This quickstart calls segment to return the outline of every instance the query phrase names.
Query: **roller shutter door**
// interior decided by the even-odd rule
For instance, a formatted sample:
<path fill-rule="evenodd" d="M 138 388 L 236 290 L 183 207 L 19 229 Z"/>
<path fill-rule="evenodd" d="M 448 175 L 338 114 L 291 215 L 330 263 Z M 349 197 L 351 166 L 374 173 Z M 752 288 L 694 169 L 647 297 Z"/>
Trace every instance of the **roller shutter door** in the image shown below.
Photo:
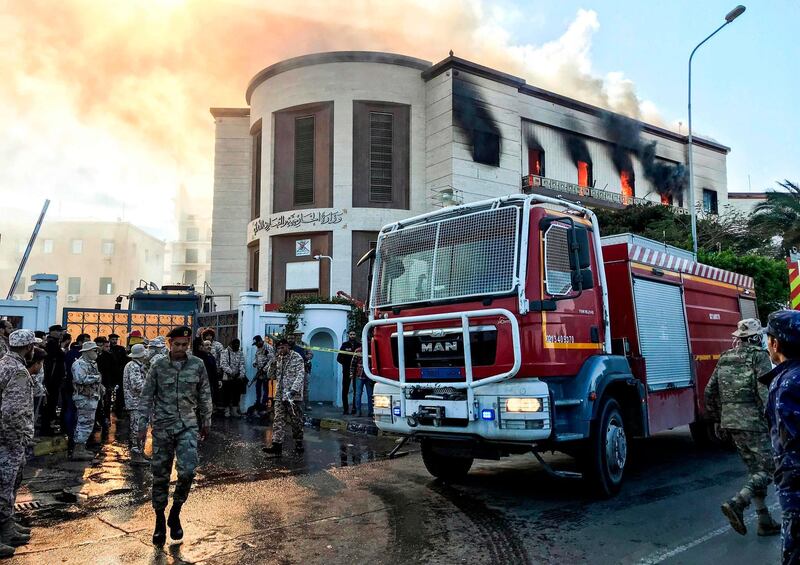
<path fill-rule="evenodd" d="M 739 302 L 740 308 L 741 318 L 744 319 L 752 318 L 757 319 L 759 318 L 758 314 L 756 301 L 752 299 L 742 298 L 740 296 Z"/>
<path fill-rule="evenodd" d="M 645 358 L 648 389 L 652 391 L 690 386 L 692 382 L 692 367 L 686 325 L 682 292 L 680 287 L 642 279 L 634 279 L 634 293 L 641 354 Z"/>

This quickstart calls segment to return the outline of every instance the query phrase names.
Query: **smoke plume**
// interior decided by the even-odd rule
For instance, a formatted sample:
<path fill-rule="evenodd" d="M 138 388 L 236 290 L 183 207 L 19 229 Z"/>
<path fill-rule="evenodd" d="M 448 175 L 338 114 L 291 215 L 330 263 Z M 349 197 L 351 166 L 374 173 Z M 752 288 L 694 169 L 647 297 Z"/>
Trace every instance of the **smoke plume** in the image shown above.
<path fill-rule="evenodd" d="M 585 139 L 579 135 L 569 134 L 565 134 L 567 148 L 573 163 L 577 164 L 580 161 L 592 164 L 591 156 Z M 576 120 L 569 118 L 567 121 L 567 128 L 573 132 L 580 132 L 581 128 Z"/>
<path fill-rule="evenodd" d="M 453 115 L 455 123 L 463 130 L 471 147 L 474 161 L 485 164 L 495 166 L 499 165 L 500 155 L 500 131 L 490 109 L 481 96 L 478 90 L 470 83 L 462 79 L 454 78 L 453 83 Z"/>
<path fill-rule="evenodd" d="M 248 80 L 263 67 L 288 57 L 328 50 L 369 50 L 399 52 L 437 62 L 452 48 L 458 56 L 526 78 L 531 84 L 648 121 L 656 120 L 650 103 L 639 101 L 632 83 L 617 72 L 598 78 L 591 67 L 591 42 L 600 25 L 595 11 L 580 10 L 558 39 L 539 45 L 513 41 L 509 30 L 526 21 L 530 14 L 488 5 L 482 0 L 426 2 L 295 0 L 268 2 L 253 0 L 152 0 L 148 2 L 100 2 L 93 0 L 4 2 L 0 26 L 0 118 L 6 129 L 0 140 L 0 197 L 6 205 L 38 209 L 44 196 L 53 198 L 53 215 L 114 219 L 121 215 L 162 235 L 171 235 L 174 198 L 181 183 L 187 185 L 192 201 L 210 211 L 214 145 L 213 121 L 207 110 L 212 106 L 245 106 L 244 93 Z"/>

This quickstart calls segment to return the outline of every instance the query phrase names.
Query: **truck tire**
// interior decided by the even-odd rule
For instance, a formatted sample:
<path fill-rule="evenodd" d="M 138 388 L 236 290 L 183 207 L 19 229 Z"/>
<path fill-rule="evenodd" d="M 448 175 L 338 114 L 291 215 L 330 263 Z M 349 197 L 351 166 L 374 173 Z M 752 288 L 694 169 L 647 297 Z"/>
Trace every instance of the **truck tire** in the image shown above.
<path fill-rule="evenodd" d="M 421 451 L 424 464 L 429 473 L 435 477 L 442 480 L 453 481 L 461 479 L 466 476 L 470 469 L 474 459 L 471 457 L 449 456 L 437 451 L 433 440 L 427 439 L 423 439 L 421 443 Z"/>
<path fill-rule="evenodd" d="M 616 399 L 606 396 L 599 408 L 597 417 L 592 425 L 584 467 L 585 477 L 593 493 L 603 498 L 609 498 L 618 493 L 621 488 L 628 456 L 628 439 L 620 406 Z"/>

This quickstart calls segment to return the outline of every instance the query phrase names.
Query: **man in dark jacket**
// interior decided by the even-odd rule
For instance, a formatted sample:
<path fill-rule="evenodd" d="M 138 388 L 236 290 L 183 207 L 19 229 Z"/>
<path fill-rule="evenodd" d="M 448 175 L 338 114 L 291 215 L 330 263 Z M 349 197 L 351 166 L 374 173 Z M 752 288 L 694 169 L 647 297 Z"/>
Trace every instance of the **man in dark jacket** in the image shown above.
<path fill-rule="evenodd" d="M 766 329 L 768 350 L 772 360 L 777 366 L 761 378 L 762 383 L 770 385 L 766 413 L 773 449 L 776 469 L 774 477 L 783 514 L 782 538 L 783 546 L 783 564 L 800 563 L 800 311 L 786 310 L 771 313 Z"/>
<path fill-rule="evenodd" d="M 357 339 L 357 333 L 351 329 L 348 334 L 348 340 L 341 345 L 340 350 L 342 352 L 337 355 L 337 362 L 342 366 L 342 388 L 341 395 L 344 415 L 351 413 L 349 409 L 349 395 L 351 383 L 351 364 L 354 357 L 351 353 L 362 346 Z M 351 412 L 355 413 L 356 408 L 354 404 Z M 353 386 L 355 390 L 355 382 Z"/>
<path fill-rule="evenodd" d="M 117 333 L 113 333 L 108 336 L 110 347 L 110 351 L 115 360 L 118 374 L 116 378 L 118 383 L 122 383 L 122 378 L 125 366 L 131 360 L 128 356 L 126 348 L 119 344 L 120 337 Z M 124 401 L 124 387 L 120 386 L 117 390 L 116 399 L 114 409 L 115 413 L 119 416 L 123 411 L 125 406 Z"/>
<path fill-rule="evenodd" d="M 46 403 L 42 413 L 42 423 L 40 433 L 43 437 L 53 434 L 52 424 L 56 417 L 56 410 L 59 403 L 60 393 L 65 374 L 65 355 L 60 343 L 64 329 L 59 325 L 54 325 L 49 328 L 49 333 L 45 343 L 45 349 L 47 354 L 44 367 L 44 382 L 47 393 Z"/>
<path fill-rule="evenodd" d="M 100 422 L 104 433 L 107 432 L 110 426 L 110 418 L 112 397 L 115 387 L 122 383 L 116 378 L 118 377 L 117 362 L 110 350 L 110 344 L 107 338 L 100 336 L 94 340 L 98 347 L 99 352 L 96 363 L 101 376 L 101 381 L 105 390 L 105 394 L 101 404 L 98 408 Z"/>

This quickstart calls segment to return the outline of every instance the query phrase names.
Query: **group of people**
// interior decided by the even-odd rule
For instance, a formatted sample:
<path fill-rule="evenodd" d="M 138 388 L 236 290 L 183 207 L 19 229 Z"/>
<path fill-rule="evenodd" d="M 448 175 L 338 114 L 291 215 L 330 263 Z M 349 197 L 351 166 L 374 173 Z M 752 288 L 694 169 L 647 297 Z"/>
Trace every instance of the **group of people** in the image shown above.
<path fill-rule="evenodd" d="M 747 532 L 743 511 L 752 504 L 756 507 L 758 535 L 767 536 L 782 533 L 782 563 L 800 563 L 800 311 L 782 310 L 770 315 L 765 330 L 756 319 L 742 319 L 733 335 L 737 341 L 735 347 L 721 355 L 705 391 L 705 404 L 708 417 L 714 422 L 717 435 L 722 439 L 732 441 L 748 470 L 748 480 L 739 492 L 721 505 L 721 510 L 735 531 L 744 536 Z M 782 526 L 773 519 L 765 502 L 768 486 L 774 480 L 783 514 Z M 766 351 L 762 345 L 766 333 Z"/>

